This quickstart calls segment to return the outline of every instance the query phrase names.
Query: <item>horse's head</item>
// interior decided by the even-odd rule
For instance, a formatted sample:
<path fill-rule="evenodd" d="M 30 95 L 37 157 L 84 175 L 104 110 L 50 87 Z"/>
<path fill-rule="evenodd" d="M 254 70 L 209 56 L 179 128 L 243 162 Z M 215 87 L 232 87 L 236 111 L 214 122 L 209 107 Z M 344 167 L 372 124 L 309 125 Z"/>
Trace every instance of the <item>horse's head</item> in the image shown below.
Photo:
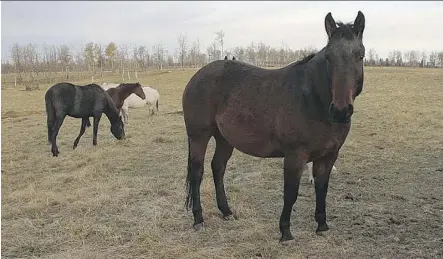
<path fill-rule="evenodd" d="M 349 123 L 353 112 L 353 103 L 355 98 L 361 93 L 363 85 L 363 59 L 365 55 L 365 48 L 362 41 L 363 32 L 365 27 L 365 18 L 362 12 L 359 11 L 357 16 L 353 24 L 348 24 L 338 23 L 338 28 L 336 23 L 332 17 L 331 13 L 328 13 L 325 18 L 325 27 L 328 37 L 328 43 L 325 49 L 326 65 L 331 82 L 332 100 L 329 107 L 329 111 L 332 117 L 334 122 L 341 123 Z"/>
<path fill-rule="evenodd" d="M 142 99 L 145 100 L 146 97 L 142 87 L 140 83 L 138 82 L 136 83 L 135 84 L 134 93 Z"/>
<path fill-rule="evenodd" d="M 119 140 L 125 139 L 124 122 L 123 124 L 122 117 L 120 116 L 117 117 L 119 118 L 115 121 L 111 123 L 111 132 L 114 136 L 116 138 Z"/>

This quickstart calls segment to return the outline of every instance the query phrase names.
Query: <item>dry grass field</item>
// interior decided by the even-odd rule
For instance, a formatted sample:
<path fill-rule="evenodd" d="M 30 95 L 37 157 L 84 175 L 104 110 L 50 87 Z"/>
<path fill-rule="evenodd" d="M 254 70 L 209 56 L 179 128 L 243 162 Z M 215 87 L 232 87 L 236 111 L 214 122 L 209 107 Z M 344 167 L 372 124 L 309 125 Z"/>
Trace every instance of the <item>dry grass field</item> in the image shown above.
<path fill-rule="evenodd" d="M 130 109 L 126 141 L 118 141 L 110 134 L 108 118 L 102 117 L 96 147 L 92 146 L 92 128 L 88 128 L 77 149 L 72 151 L 72 144 L 80 129 L 81 120 L 67 117 L 58 136 L 59 157 L 53 159 L 47 140 L 44 94 L 49 85 L 31 92 L 5 88 L 1 90 L 1 152 L 2 193 L 1 224 L 2 258 L 193 258 L 443 258 L 443 69 L 365 68 L 365 88 L 356 101 L 351 132 L 342 149 L 336 165 L 338 172 L 331 176 L 327 205 L 330 230 L 324 237 L 315 235 L 315 190 L 308 182 L 308 175 L 303 175 L 299 198 L 296 204 L 297 212 L 292 214 L 292 230 L 297 244 L 287 247 L 279 245 L 278 221 L 283 204 L 283 184 L 282 159 L 255 158 L 235 151 L 228 164 L 225 182 L 229 202 L 239 220 L 223 221 L 217 208 L 210 164 L 214 149 L 214 139 L 209 144 L 202 187 L 202 199 L 206 228 L 198 233 L 192 230 L 192 213 L 185 210 L 185 181 L 187 161 L 187 145 L 183 117 L 179 114 L 183 89 L 195 70 L 174 70 L 170 73 L 154 71 L 139 75 L 141 84 L 154 86 L 160 93 L 160 113 L 150 120 L 145 109 Z M 105 81 L 119 82 L 116 76 Z"/>

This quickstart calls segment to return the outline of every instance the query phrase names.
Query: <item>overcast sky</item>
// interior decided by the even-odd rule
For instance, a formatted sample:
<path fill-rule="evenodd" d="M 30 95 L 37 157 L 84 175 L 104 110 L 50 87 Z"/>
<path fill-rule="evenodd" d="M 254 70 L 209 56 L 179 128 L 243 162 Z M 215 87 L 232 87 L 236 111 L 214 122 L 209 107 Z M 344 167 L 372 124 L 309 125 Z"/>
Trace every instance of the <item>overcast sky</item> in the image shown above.
<path fill-rule="evenodd" d="M 110 2 L 9 2 L 1 1 L 1 59 L 8 58 L 10 48 L 14 43 L 25 44 L 30 43 L 41 44 L 67 44 L 77 47 L 91 41 L 102 44 L 106 44 L 113 40 L 116 44 L 145 45 L 152 51 L 152 45 L 162 42 L 171 54 L 177 46 L 177 37 L 179 33 L 187 33 L 190 44 L 199 37 L 201 45 L 201 51 L 205 52 L 210 43 L 214 40 L 216 31 L 223 29 L 225 33 L 225 50 L 238 46 L 246 46 L 253 42 L 261 41 L 275 47 L 281 47 L 283 42 L 293 49 L 311 46 L 320 49 L 326 44 L 326 33 L 324 27 L 324 18 L 329 11 L 336 21 L 353 22 L 359 9 L 363 12 L 366 18 L 366 27 L 363 38 L 366 49 L 374 48 L 380 55 L 386 57 L 391 50 L 443 50 L 443 2 L 367 2 L 305 2 L 291 1 L 275 2 L 252 1 L 238 2 L 199 2 L 195 1 L 183 2 Z"/>

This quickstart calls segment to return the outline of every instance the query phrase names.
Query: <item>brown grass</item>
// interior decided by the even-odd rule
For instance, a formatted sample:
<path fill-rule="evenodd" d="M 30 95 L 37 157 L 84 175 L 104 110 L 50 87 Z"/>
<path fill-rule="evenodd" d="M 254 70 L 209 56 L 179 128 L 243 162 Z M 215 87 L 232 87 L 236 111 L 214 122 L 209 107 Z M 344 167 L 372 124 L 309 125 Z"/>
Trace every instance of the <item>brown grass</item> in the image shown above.
<path fill-rule="evenodd" d="M 214 151 L 214 140 L 210 142 L 206 158 L 205 176 L 202 186 L 202 201 L 207 228 L 200 232 L 191 231 L 192 213 L 184 210 L 187 149 L 183 118 L 180 112 L 182 90 L 196 70 L 176 71 L 169 73 L 152 72 L 140 78 L 140 82 L 157 88 L 161 94 L 160 111 L 151 122 L 145 109 L 130 110 L 126 141 L 117 141 L 110 135 L 108 118 L 102 117 L 98 136 L 98 146 L 92 147 L 92 128 L 88 128 L 77 149 L 72 151 L 72 145 L 80 127 L 80 120 L 71 118 L 65 120 L 58 138 L 60 153 L 59 158 L 52 158 L 46 138 L 46 121 L 43 96 L 48 86 L 38 91 L 2 90 L 2 257 L 8 258 L 265 258 L 441 258 L 443 243 L 442 235 L 443 209 L 443 69 L 366 68 L 365 88 L 356 103 L 356 111 L 351 131 L 337 162 L 338 173 L 332 175 L 327 202 L 328 217 L 331 229 L 326 236 L 317 236 L 314 232 L 316 225 L 314 219 L 315 199 L 313 187 L 308 184 L 305 174 L 292 220 L 296 246 L 284 247 L 279 245 L 278 221 L 282 206 L 282 160 L 255 158 L 235 151 L 229 163 L 225 180 L 229 202 L 239 219 L 232 221 L 222 221 L 215 202 L 215 195 L 209 163 Z M 106 80 L 118 82 L 117 76 Z"/>

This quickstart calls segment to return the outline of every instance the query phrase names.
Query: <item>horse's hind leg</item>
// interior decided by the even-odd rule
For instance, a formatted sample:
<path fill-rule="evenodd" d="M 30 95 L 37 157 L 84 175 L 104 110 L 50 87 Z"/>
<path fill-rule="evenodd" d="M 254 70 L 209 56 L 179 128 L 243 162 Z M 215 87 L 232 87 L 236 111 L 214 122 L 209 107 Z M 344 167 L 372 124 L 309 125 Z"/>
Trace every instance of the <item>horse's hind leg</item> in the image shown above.
<path fill-rule="evenodd" d="M 203 220 L 201 203 L 200 198 L 200 187 L 203 175 L 204 169 L 204 162 L 207 145 L 211 135 L 209 132 L 203 132 L 202 134 L 196 135 L 188 136 L 189 153 L 188 154 L 188 172 L 187 179 L 188 187 L 187 206 L 192 208 L 194 219 L 194 229 L 198 230 L 202 228 L 204 220 Z"/>
<path fill-rule="evenodd" d="M 86 126 L 88 122 L 88 118 L 82 118 L 82 122 L 80 132 L 78 136 L 77 137 L 74 142 L 73 148 L 74 150 L 77 146 L 81 137 L 85 132 Z"/>
<path fill-rule="evenodd" d="M 222 213 L 224 219 L 231 219 L 233 214 L 228 205 L 224 185 L 224 176 L 226 168 L 227 163 L 231 156 L 233 151 L 233 146 L 227 142 L 227 140 L 218 132 L 214 135 L 216 142 L 216 147 L 214 155 L 211 163 L 211 167 L 213 174 L 213 178 L 215 186 L 217 204 L 219 209 Z"/>
<path fill-rule="evenodd" d="M 48 118 L 47 121 L 48 137 L 48 142 L 51 143 L 52 130 L 54 122 L 53 120 L 52 122 L 52 120 Z"/>
<path fill-rule="evenodd" d="M 63 122 L 66 115 L 60 114 L 61 115 L 57 115 L 56 119 L 53 125 L 51 135 L 51 143 L 52 145 L 51 150 L 53 154 L 53 156 L 57 157 L 59 153 L 56 143 L 56 138 L 59 132 L 59 130 Z"/>

